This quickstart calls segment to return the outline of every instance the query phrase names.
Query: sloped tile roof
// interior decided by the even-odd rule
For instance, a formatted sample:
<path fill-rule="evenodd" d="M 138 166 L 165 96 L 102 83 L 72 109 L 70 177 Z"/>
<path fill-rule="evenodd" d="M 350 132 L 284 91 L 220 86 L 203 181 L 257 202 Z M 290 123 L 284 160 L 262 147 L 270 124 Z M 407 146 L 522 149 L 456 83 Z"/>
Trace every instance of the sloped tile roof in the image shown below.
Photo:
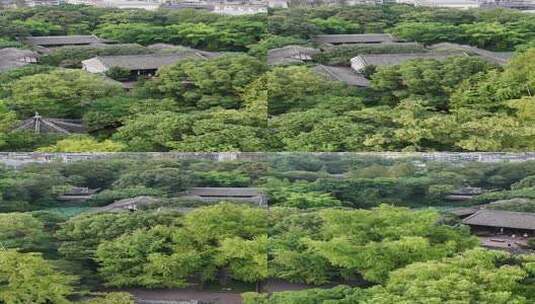
<path fill-rule="evenodd" d="M 163 54 L 128 55 L 110 56 L 100 56 L 94 57 L 108 68 L 115 67 L 131 70 L 146 70 L 157 69 L 163 66 L 173 64 L 181 60 L 193 58 L 204 59 L 206 58 L 198 53 L 186 52 L 182 53 L 161 55 Z"/>
<path fill-rule="evenodd" d="M 25 130 L 33 132 L 37 134 L 46 133 L 59 133 L 63 134 L 80 133 L 85 133 L 86 131 L 85 127 L 82 124 L 81 120 L 77 119 L 70 119 L 48 118 L 41 117 L 38 113 L 33 117 L 25 120 L 13 131 L 18 131 Z"/>
<path fill-rule="evenodd" d="M 38 54 L 30 50 L 21 49 L 15 48 L 4 48 L 0 50 L 0 72 L 7 71 L 14 68 L 20 67 L 26 65 L 30 63 L 36 63 L 38 60 Z"/>
<path fill-rule="evenodd" d="M 317 65 L 312 69 L 317 73 L 331 80 L 336 81 L 340 81 L 345 83 L 349 85 L 363 87 L 370 87 L 370 81 L 362 75 L 355 72 L 350 68 L 345 67 L 341 67 L 321 65 Z"/>
<path fill-rule="evenodd" d="M 319 49 L 307 47 L 296 45 L 290 45 L 279 48 L 268 50 L 267 57 L 267 61 L 269 65 L 285 64 L 289 62 L 302 62 L 302 60 L 310 60 L 312 56 L 321 52 Z"/>
<path fill-rule="evenodd" d="M 361 58 L 366 65 L 381 66 L 386 66 L 397 65 L 409 60 L 416 59 L 427 59 L 444 60 L 450 57 L 457 56 L 467 56 L 464 52 L 438 52 L 434 53 L 415 53 L 393 54 L 379 54 L 361 55 L 357 57 Z"/>
<path fill-rule="evenodd" d="M 514 55 L 514 52 L 495 52 L 482 49 L 468 45 L 457 44 L 453 43 L 449 43 L 440 43 L 429 46 L 429 49 L 436 51 L 443 51 L 458 50 L 465 51 L 471 54 L 477 55 L 486 60 L 493 63 L 497 64 L 502 65 L 506 64 L 509 59 Z"/>
<path fill-rule="evenodd" d="M 262 191 L 258 188 L 244 187 L 195 187 L 191 189 L 186 193 L 190 195 L 201 196 L 233 197 L 235 196 L 239 197 L 252 196 L 257 196 L 262 195 Z"/>
<path fill-rule="evenodd" d="M 334 35 L 317 35 L 312 39 L 317 43 L 332 43 L 336 44 L 349 43 L 376 43 L 393 42 L 396 40 L 389 34 L 336 34 Z"/>
<path fill-rule="evenodd" d="M 67 35 L 65 36 L 34 36 L 26 37 L 25 40 L 29 43 L 35 45 L 49 46 L 62 45 L 71 45 L 86 44 L 103 43 L 107 41 L 97 37 L 93 35 Z"/>
<path fill-rule="evenodd" d="M 535 230 L 535 213 L 517 212 L 495 210 L 485 209 L 481 209 L 472 215 L 464 219 L 463 223 L 468 225 L 483 226 L 502 228 L 522 229 L 529 230 Z"/>

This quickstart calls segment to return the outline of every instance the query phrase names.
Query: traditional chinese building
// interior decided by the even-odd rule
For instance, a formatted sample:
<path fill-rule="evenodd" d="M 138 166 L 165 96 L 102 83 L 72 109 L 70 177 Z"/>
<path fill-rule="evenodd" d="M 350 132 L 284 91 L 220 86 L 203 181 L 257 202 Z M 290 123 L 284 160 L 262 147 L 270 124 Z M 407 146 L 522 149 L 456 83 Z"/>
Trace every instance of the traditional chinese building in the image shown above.
<path fill-rule="evenodd" d="M 111 41 L 100 38 L 94 35 L 68 35 L 64 36 L 31 36 L 24 39 L 25 42 L 34 46 L 45 47 L 45 48 L 66 46 L 87 45 L 107 43 L 111 42 Z"/>
<path fill-rule="evenodd" d="M 39 59 L 38 54 L 34 51 L 16 48 L 4 48 L 0 50 L 0 72 L 3 72 L 30 64 L 37 63 Z"/>
<path fill-rule="evenodd" d="M 70 134 L 75 133 L 85 133 L 86 129 L 82 124 L 81 120 L 77 119 L 69 119 L 49 118 L 45 118 L 36 113 L 34 117 L 25 120 L 17 127 L 12 131 L 29 131 L 37 134 L 48 133 Z"/>
<path fill-rule="evenodd" d="M 135 55 L 105 56 L 99 56 L 82 61 L 82 69 L 91 73 L 105 73 L 112 68 L 115 67 L 130 71 L 131 76 L 154 76 L 157 70 L 163 66 L 174 64 L 182 60 L 189 59 L 207 59 L 203 54 L 188 52 L 177 54 L 157 54 Z"/>
<path fill-rule="evenodd" d="M 368 44 L 387 43 L 391 43 L 397 41 L 392 35 L 388 34 L 330 34 L 328 35 L 318 35 L 313 37 L 313 41 L 318 44 L 344 45 L 345 44 Z"/>
<path fill-rule="evenodd" d="M 183 198 L 208 202 L 228 201 L 233 202 L 247 202 L 256 204 L 260 206 L 267 206 L 268 199 L 264 192 L 258 188 L 244 187 L 195 187 L 183 193 Z"/>

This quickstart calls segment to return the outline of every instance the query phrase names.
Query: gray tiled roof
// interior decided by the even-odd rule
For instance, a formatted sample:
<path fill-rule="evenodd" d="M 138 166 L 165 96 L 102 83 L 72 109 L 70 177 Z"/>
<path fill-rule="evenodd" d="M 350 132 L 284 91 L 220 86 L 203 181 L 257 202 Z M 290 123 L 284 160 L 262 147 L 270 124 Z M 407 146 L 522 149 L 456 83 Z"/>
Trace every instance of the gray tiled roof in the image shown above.
<path fill-rule="evenodd" d="M 317 43 L 332 43 L 336 44 L 351 43 L 376 43 L 393 42 L 396 40 L 389 34 L 338 34 L 334 35 L 318 35 L 313 38 L 313 41 Z"/>
<path fill-rule="evenodd" d="M 397 65 L 409 60 L 416 59 L 427 59 L 444 60 L 450 57 L 457 56 L 466 56 L 465 52 L 435 52 L 431 53 L 416 53 L 394 54 L 378 54 L 362 55 L 358 56 L 366 65 L 379 66 L 388 66 Z M 356 57 L 351 60 L 353 60 L 358 57 Z"/>
<path fill-rule="evenodd" d="M 289 62 L 302 62 L 302 60 L 311 60 L 313 55 L 320 53 L 320 50 L 318 49 L 296 45 L 289 45 L 284 47 L 268 50 L 267 57 L 267 61 L 269 65 L 286 64 Z"/>
<path fill-rule="evenodd" d="M 52 50 L 68 50 L 72 49 L 81 50 L 88 49 L 86 50 L 97 49 L 108 49 L 129 48 L 136 48 L 143 49 L 145 48 L 141 45 L 136 43 L 118 43 L 114 44 L 98 43 L 93 43 L 89 45 L 67 45 L 55 48 Z M 147 51 L 147 53 L 149 52 L 151 51 Z"/>
<path fill-rule="evenodd" d="M 477 211 L 481 209 L 476 207 L 471 208 L 467 207 L 463 207 L 459 208 L 456 208 L 448 210 L 447 212 L 461 217 L 471 215 L 477 212 Z"/>
<path fill-rule="evenodd" d="M 337 67 L 333 66 L 317 65 L 312 69 L 317 73 L 328 78 L 328 79 L 336 81 L 340 81 L 352 86 L 369 87 L 371 82 L 367 79 L 362 75 L 355 72 L 350 68 L 344 67 Z"/>
<path fill-rule="evenodd" d="M 149 206 L 156 203 L 160 202 L 160 199 L 154 197 L 148 196 L 137 196 L 137 197 L 121 199 L 114 202 L 110 204 L 97 209 L 97 211 L 104 212 L 114 212 L 126 210 L 131 210 L 136 209 L 143 206 Z"/>
<path fill-rule="evenodd" d="M 93 35 L 69 35 L 65 36 L 45 36 L 25 37 L 27 42 L 34 45 L 51 46 L 72 45 L 102 43 L 107 41 L 102 39 L 101 39 Z"/>
<path fill-rule="evenodd" d="M 186 194 L 198 196 L 231 197 L 238 196 L 236 197 L 247 196 L 257 196 L 262 195 L 262 191 L 258 188 L 244 187 L 194 187 L 189 190 Z"/>
<path fill-rule="evenodd" d="M 155 43 L 157 44 L 148 45 L 147 48 L 158 52 L 162 54 L 182 53 L 191 52 L 206 58 L 211 58 L 220 56 L 225 54 L 225 52 L 214 52 L 201 50 L 185 46 L 179 45 L 175 45 L 163 43 Z"/>
<path fill-rule="evenodd" d="M 429 46 L 429 48 L 436 51 L 438 50 L 445 51 L 452 50 L 456 50 L 465 51 L 471 54 L 477 55 L 488 61 L 498 64 L 502 65 L 506 64 L 509 59 L 514 55 L 514 52 L 494 52 L 482 49 L 468 45 L 464 45 L 452 43 L 440 43 Z"/>
<path fill-rule="evenodd" d="M 160 54 L 132 55 L 110 56 L 99 56 L 95 58 L 108 68 L 114 67 L 118 67 L 130 70 L 144 70 L 157 69 L 165 65 L 170 65 L 184 59 L 193 58 L 205 59 L 205 57 L 196 53 L 186 52 L 184 53 L 164 55 Z"/>
<path fill-rule="evenodd" d="M 374 43 L 356 43 L 348 45 L 333 46 L 334 49 L 345 48 L 355 48 L 362 47 L 376 49 L 374 48 L 399 47 L 411 47 L 415 48 L 419 47 L 423 49 L 424 49 L 423 45 L 417 42 L 402 42 L 392 41 L 394 42 Z"/>
<path fill-rule="evenodd" d="M 0 72 L 7 71 L 14 68 L 20 67 L 26 65 L 30 63 L 34 63 L 38 61 L 38 54 L 30 50 L 21 49 L 15 48 L 4 48 L 0 50 Z"/>
<path fill-rule="evenodd" d="M 535 213 L 517 212 L 483 209 L 464 219 L 463 223 L 468 225 L 483 226 L 502 228 L 520 229 L 531 230 L 535 230 Z"/>

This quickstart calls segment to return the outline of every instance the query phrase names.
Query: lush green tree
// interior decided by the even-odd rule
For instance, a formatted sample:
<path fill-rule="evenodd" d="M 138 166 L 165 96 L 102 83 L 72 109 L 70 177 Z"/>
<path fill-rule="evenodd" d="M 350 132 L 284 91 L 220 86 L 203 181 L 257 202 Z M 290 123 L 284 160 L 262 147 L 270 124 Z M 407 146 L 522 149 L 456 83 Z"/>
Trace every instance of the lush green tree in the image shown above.
<path fill-rule="evenodd" d="M 72 286 L 76 279 L 74 276 L 64 274 L 55 270 L 51 263 L 43 259 L 39 254 L 33 253 L 20 253 L 14 250 L 0 250 L 0 301 L 7 303 L 30 303 L 43 304 L 50 303 L 67 304 L 71 302 L 66 298 L 73 293 L 74 289 Z"/>
<path fill-rule="evenodd" d="M 12 248 L 24 251 L 31 251 L 40 249 L 44 245 L 43 243 L 47 237 L 44 231 L 44 227 L 42 222 L 28 213 L 0 213 L 0 248 Z"/>
<path fill-rule="evenodd" d="M 135 172 L 124 174 L 114 183 L 114 187 L 119 188 L 123 188 L 139 186 L 143 186 L 149 188 L 154 188 L 169 193 L 177 193 L 188 189 L 191 184 L 191 177 L 185 175 L 182 169 L 174 168 L 155 168 L 153 169 L 144 170 L 141 172 Z"/>
<path fill-rule="evenodd" d="M 316 18 L 309 21 L 318 27 L 323 33 L 330 34 L 342 34 L 359 33 L 360 29 L 359 25 L 343 19 L 336 17 L 330 17 L 325 19 L 321 18 Z"/>
<path fill-rule="evenodd" d="M 99 244 L 107 240 L 112 240 L 124 234 L 132 232 L 138 229 L 149 228 L 159 225 L 172 225 L 176 220 L 176 214 L 172 213 L 148 213 L 120 213 L 116 214 L 112 213 L 90 214 L 82 215 L 73 218 L 63 224 L 56 234 L 56 236 L 61 242 L 59 252 L 69 259 L 78 260 L 87 260 L 92 259 Z"/>
<path fill-rule="evenodd" d="M 1 148 L 6 144 L 5 140 L 7 136 L 7 132 L 11 131 L 16 122 L 16 113 L 8 109 L 3 102 L 0 101 L 0 148 Z"/>
<path fill-rule="evenodd" d="M 202 172 L 198 173 L 200 180 L 200 186 L 225 187 L 244 187 L 250 185 L 251 180 L 248 176 L 241 172 L 228 172 L 212 171 L 207 172 Z"/>
<path fill-rule="evenodd" d="M 140 103 L 138 99 L 127 96 L 121 96 L 119 95 L 97 100 L 96 100 L 89 105 L 83 116 L 83 121 L 90 132 L 101 132 L 106 134 L 115 130 L 115 129 L 123 125 L 123 119 L 129 116 L 131 107 L 132 107 Z"/>
<path fill-rule="evenodd" d="M 305 40 L 292 37 L 281 36 L 273 35 L 268 35 L 255 44 L 250 46 L 248 53 L 253 56 L 262 58 L 266 56 L 268 50 L 282 47 L 287 45 L 300 44 L 305 43 Z"/>
<path fill-rule="evenodd" d="M 406 209 L 383 206 L 370 211 L 358 210 L 354 211 L 326 210 L 321 213 L 324 223 L 322 227 L 324 236 L 328 237 L 329 241 L 309 241 L 308 245 L 334 265 L 359 272 L 369 281 L 381 282 L 386 280 L 390 271 L 415 262 L 435 259 L 453 254 L 475 246 L 476 242 L 470 236 L 468 230 L 456 230 L 444 229 L 436 224 L 438 214 L 431 211 L 420 211 L 414 212 Z M 374 225 L 381 225 L 380 229 L 374 230 Z M 407 212 L 411 213 L 410 217 Z"/>
<path fill-rule="evenodd" d="M 96 159 L 84 160 L 67 164 L 61 165 L 58 167 L 62 175 L 68 177 L 76 177 L 80 179 L 75 185 L 88 187 L 93 189 L 102 188 L 108 188 L 118 179 L 121 174 L 130 169 L 131 170 L 135 168 L 135 163 L 127 159 L 113 158 L 103 161 Z"/>
<path fill-rule="evenodd" d="M 14 82 L 10 87 L 11 96 L 6 101 L 6 105 L 16 111 L 20 116 L 25 118 L 32 115 L 37 112 L 44 116 L 55 117 L 80 118 L 82 113 L 82 110 L 95 99 L 120 93 L 122 89 L 117 85 L 109 83 L 98 76 L 92 75 L 84 71 L 68 70 L 54 70 L 48 73 L 26 76 Z"/>
<path fill-rule="evenodd" d="M 329 207 L 340 206 L 341 202 L 328 193 L 324 193 L 308 192 L 302 193 L 296 192 L 298 193 L 290 193 L 284 198 L 282 200 L 281 206 L 291 207 L 298 208 L 306 208 Z"/>
<path fill-rule="evenodd" d="M 268 278 L 268 256 L 267 258 L 268 239 L 267 235 L 260 235 L 251 240 L 246 240 L 239 238 L 230 238 L 224 239 L 221 243 L 220 252 L 217 263 L 221 265 L 225 265 L 230 271 L 230 275 L 235 279 L 246 282 L 258 282 Z"/>
<path fill-rule="evenodd" d="M 132 295 L 128 293 L 122 292 L 111 292 L 113 293 L 108 293 L 103 296 L 100 296 L 87 301 L 83 302 L 83 304 L 135 304 L 134 299 Z"/>
<path fill-rule="evenodd" d="M 517 45 L 522 43 L 524 39 L 520 33 L 511 29 L 506 25 L 501 24 L 497 22 L 490 23 L 484 22 L 477 22 L 470 24 L 465 24 L 461 26 L 467 38 L 466 38 L 469 44 L 478 46 L 485 49 L 508 50 L 512 49 L 514 45 Z"/>
<path fill-rule="evenodd" d="M 173 243 L 180 238 L 173 237 L 173 229 L 157 226 L 149 230 L 137 230 L 130 234 L 126 234 L 112 241 L 106 241 L 100 244 L 96 252 L 96 259 L 100 264 L 99 271 L 109 286 L 135 286 L 156 287 L 160 286 L 167 287 L 183 287 L 187 285 L 187 277 L 199 270 L 198 266 L 201 258 L 194 248 L 188 248 L 185 243 Z M 177 246 L 177 253 L 168 257 L 166 253 L 172 250 L 173 246 Z"/>
<path fill-rule="evenodd" d="M 176 99 L 182 107 L 186 107 L 193 106 L 202 109 L 217 106 L 234 108 L 239 106 L 239 96 L 245 87 L 259 76 L 265 69 L 265 64 L 258 60 L 252 57 L 244 55 L 226 55 L 203 61 L 197 60 L 182 61 L 173 66 L 160 70 L 158 79 L 150 86 L 155 86 L 158 91 L 168 97 Z"/>
<path fill-rule="evenodd" d="M 238 280 L 249 282 L 259 281 L 267 276 L 267 257 L 266 218 L 264 210 L 244 206 L 223 203 L 214 206 L 199 208 L 187 214 L 181 222 L 182 226 L 158 226 L 148 229 L 139 229 L 115 239 L 101 242 L 96 251 L 95 257 L 99 264 L 99 271 L 110 286 L 181 287 L 188 286 L 190 278 L 196 278 L 201 281 L 215 280 L 218 268 L 228 268 L 232 277 Z"/>
<path fill-rule="evenodd" d="M 42 152 L 117 152 L 122 150 L 126 147 L 123 144 L 117 143 L 110 140 L 106 140 L 99 142 L 91 137 L 85 136 L 73 136 L 68 138 L 60 140 L 54 145 L 37 149 L 37 151 Z"/>
<path fill-rule="evenodd" d="M 266 210 L 247 206 L 227 203 L 221 203 L 216 205 L 197 209 L 185 215 L 183 223 L 184 227 L 190 236 L 196 241 L 202 243 L 211 243 L 221 241 L 228 238 L 239 237 L 246 239 L 252 239 L 255 237 L 266 233 L 267 225 Z"/>
<path fill-rule="evenodd" d="M 134 151 L 163 151 L 167 150 L 171 147 L 173 142 L 178 141 L 182 138 L 182 134 L 188 132 L 193 119 L 192 115 L 182 115 L 167 111 L 163 111 L 155 113 L 141 114 L 129 117 L 125 122 L 124 125 L 118 129 L 118 132 L 113 135 L 113 139 L 119 142 L 123 142 L 127 144 L 127 150 Z"/>
<path fill-rule="evenodd" d="M 463 29 L 455 25 L 436 22 L 406 22 L 398 24 L 390 30 L 392 34 L 399 38 L 411 41 L 417 41 L 426 44 L 432 44 L 440 42 L 460 42 L 464 34 Z"/>
<path fill-rule="evenodd" d="M 69 186 L 65 177 L 55 170 L 40 170 L 40 172 L 32 172 L 33 168 L 28 168 L 26 172 L 20 172 L 13 176 L 7 176 L 6 178 L 0 179 L 0 192 L 4 201 L 26 202 L 34 207 L 34 208 L 43 203 L 49 203 L 55 200 L 57 196 L 67 190 Z M 5 206 L 0 205 L 0 208 Z M 23 209 L 22 211 L 27 211 Z"/>
<path fill-rule="evenodd" d="M 533 187 L 535 187 L 535 176 L 528 176 L 519 181 L 518 182 L 511 185 L 511 188 L 515 190 L 518 189 Z"/>
<path fill-rule="evenodd" d="M 30 35 L 37 36 L 42 36 L 55 35 L 62 34 L 63 31 L 61 26 L 49 22 L 29 19 L 24 21 L 18 20 L 13 21 L 13 26 L 19 26 L 24 28 L 28 30 Z"/>
<path fill-rule="evenodd" d="M 516 265 L 507 265 L 508 254 L 503 252 L 480 249 L 475 249 L 458 256 L 437 261 L 432 261 L 412 264 L 402 269 L 393 272 L 385 286 L 377 288 L 377 292 L 370 298 L 370 303 L 390 303 L 394 302 L 417 303 L 453 303 L 460 302 L 495 303 L 529 303 L 527 299 L 515 293 L 526 276 L 526 270 Z"/>
<path fill-rule="evenodd" d="M 269 105 L 268 112 L 271 116 L 286 112 L 291 109 L 309 107 L 316 102 L 308 97 L 336 89 L 333 83 L 326 81 L 320 76 L 314 73 L 306 67 L 292 66 L 290 67 L 277 67 L 265 74 L 268 92 L 268 101 Z"/>

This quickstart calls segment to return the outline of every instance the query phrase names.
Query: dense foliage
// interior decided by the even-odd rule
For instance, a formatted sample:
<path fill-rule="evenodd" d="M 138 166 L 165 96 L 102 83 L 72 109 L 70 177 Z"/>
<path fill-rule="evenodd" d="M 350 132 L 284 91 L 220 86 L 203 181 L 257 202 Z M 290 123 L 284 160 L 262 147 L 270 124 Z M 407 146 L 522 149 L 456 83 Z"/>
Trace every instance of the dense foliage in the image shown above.
<path fill-rule="evenodd" d="M 388 281 L 383 286 L 376 286 L 366 289 L 341 286 L 329 289 L 310 289 L 299 291 L 276 292 L 270 295 L 251 293 L 244 294 L 244 304 L 314 304 L 329 303 L 336 304 L 363 303 L 367 304 L 376 303 L 386 304 L 395 303 L 509 303 L 527 304 L 533 302 L 533 281 L 535 273 L 533 271 L 533 256 L 512 256 L 503 252 L 474 249 L 454 257 L 433 261 L 415 263 L 401 269 L 392 272 Z"/>
<path fill-rule="evenodd" d="M 122 44 L 61 47 L 46 52 L 40 59 L 40 64 L 13 70 L 0 74 L 0 114 L 0 150 L 35 150 L 55 152 L 68 151 L 161 151 L 174 150 L 197 151 L 225 151 L 229 150 L 258 151 L 267 150 L 267 106 L 263 84 L 253 81 L 267 69 L 259 53 L 252 52 L 253 56 L 246 55 L 266 34 L 266 15 L 232 17 L 191 10 L 180 11 L 170 10 L 151 11 L 110 9 L 69 5 L 51 8 L 36 7 L 4 10 L 0 18 L 0 39 L 10 41 L 27 36 L 93 34 Z M 118 55 L 135 55 L 155 53 L 168 54 L 199 51 L 191 48 L 218 52 L 204 60 L 197 56 L 163 69 L 156 80 L 139 79 L 136 89 L 125 93 L 120 83 L 110 79 L 136 81 L 131 76 L 116 70 L 109 71 L 106 78 L 79 70 L 81 61 L 95 56 Z M 88 131 L 89 135 L 36 135 L 26 132 L 10 132 L 19 121 L 31 117 L 36 111 L 45 117 L 81 119 Z"/>
<path fill-rule="evenodd" d="M 343 89 L 317 75 L 307 66 L 274 67 L 267 73 L 269 98 L 270 129 L 275 129 L 271 149 L 286 151 L 417 151 L 428 150 L 451 151 L 533 151 L 533 102 L 531 93 L 535 88 L 527 70 L 533 61 L 534 51 L 528 47 L 533 45 L 535 20 L 532 15 L 506 10 L 472 10 L 464 11 L 392 5 L 388 6 L 371 6 L 296 8 L 275 11 L 268 17 L 270 41 L 283 41 L 279 45 L 312 43 L 311 38 L 317 34 L 374 33 L 391 33 L 398 38 L 422 44 L 351 46 L 328 47 L 313 58 L 316 63 L 348 66 L 352 57 L 364 54 L 388 54 L 422 52 L 423 46 L 443 42 L 461 43 L 495 51 L 518 51 L 516 57 L 502 69 L 475 57 L 453 57 L 443 61 L 431 60 L 414 60 L 395 66 L 368 70 L 364 73 L 371 78 L 371 89 Z M 291 39 L 305 40 L 301 43 Z"/>
<path fill-rule="evenodd" d="M 535 168 L 534 161 L 484 163 L 465 161 L 446 162 L 430 161 L 413 157 L 394 159 L 360 155 L 267 154 L 248 160 L 219 161 L 188 158 L 173 159 L 156 155 L 100 155 L 96 159 L 26 165 L 16 168 L 0 168 L 0 255 L 0 303 L 23 302 L 27 299 L 33 303 L 100 303 L 131 304 L 132 298 L 125 293 L 89 294 L 91 299 L 81 298 L 91 290 L 107 287 L 118 288 L 165 288 L 241 286 L 245 303 L 321 303 L 328 300 L 351 304 L 357 299 L 363 303 L 424 303 L 431 296 L 438 304 L 465 299 L 481 303 L 529 303 L 533 300 L 533 256 L 511 256 L 478 248 L 479 241 L 458 219 L 440 209 L 491 202 L 486 208 L 533 212 L 533 179 Z M 203 202 L 182 198 L 182 193 L 192 187 L 255 187 L 264 190 L 269 198 L 270 209 L 229 199 Z M 260 290 L 272 280 L 315 287 L 348 284 L 355 286 L 276 293 L 271 296 L 249 292 Z M 64 202 L 57 197 L 74 186 L 100 190 L 86 202 Z M 114 212 L 99 207 L 121 200 L 140 198 L 153 202 L 134 211 Z M 447 201 L 447 194 L 461 186 L 481 187 L 483 193 L 463 203 Z M 54 211 L 61 206 L 65 209 L 85 207 L 76 214 Z M 24 272 L 23 282 L 14 274 Z"/>
<path fill-rule="evenodd" d="M 86 160 L 69 163 L 32 164 L 16 170 L 6 168 L 0 169 L 0 208 L 1 212 L 28 211 L 65 205 L 57 197 L 73 187 L 86 187 L 99 190 L 84 206 L 104 206 L 121 199 L 143 196 L 155 197 L 164 205 L 189 206 L 189 202 L 181 201 L 176 196 L 192 187 L 258 187 L 264 189 L 272 206 L 306 209 L 328 207 L 373 208 L 383 203 L 411 207 L 466 205 L 492 203 L 489 208 L 520 211 L 533 211 L 535 165 L 533 161 L 518 163 L 506 163 L 500 162 L 493 164 L 461 161 L 457 164 L 429 161 L 422 162 L 417 158 L 390 160 L 384 158 L 358 155 L 346 155 L 318 156 L 303 154 L 275 155 L 265 154 L 262 159 L 220 162 L 205 160 L 168 160 L 132 154 L 124 154 L 103 159 Z M 466 186 L 482 188 L 482 193 L 463 203 L 454 203 L 447 199 L 448 193 Z M 23 216 L 16 222 L 27 222 Z M 8 224 L 14 218 L 5 218 Z"/>
<path fill-rule="evenodd" d="M 385 6 L 317 7 L 301 7 L 271 10 L 268 15 L 226 16 L 197 11 L 177 10 L 140 11 L 73 6 L 5 10 L 0 18 L 0 40 L 15 43 L 15 37 L 30 35 L 95 34 L 124 44 L 103 46 L 60 47 L 42 56 L 40 64 L 0 73 L 0 150 L 83 151 L 411 151 L 526 151 L 534 149 L 533 102 L 534 81 L 532 75 L 535 39 L 533 15 L 503 9 L 458 11 L 449 9 L 389 5 Z M 313 63 L 348 66 L 350 58 L 363 54 L 394 54 L 426 51 L 425 46 L 442 42 L 466 44 L 494 51 L 516 51 L 516 56 L 504 67 L 474 56 L 452 57 L 445 61 L 427 60 L 410 61 L 397 66 L 366 70 L 365 75 L 371 79 L 371 88 L 346 87 L 342 82 L 330 81 L 315 73 L 311 65 L 267 67 L 265 57 L 268 50 L 292 44 L 313 46 L 312 37 L 317 34 L 374 33 L 387 32 L 410 43 L 400 45 L 352 46 L 330 47 L 313 57 Z M 162 54 L 195 52 L 192 48 L 214 52 L 204 60 L 190 58 L 160 70 L 155 79 L 139 79 L 130 92 L 124 92 L 115 80 L 124 81 L 133 76 L 116 69 L 109 71 L 105 80 L 78 70 L 81 61 L 95 56 L 158 53 Z M 20 120 L 28 118 L 36 111 L 45 116 L 81 119 L 90 134 L 82 136 L 35 135 L 30 133 L 10 132 Z"/>

